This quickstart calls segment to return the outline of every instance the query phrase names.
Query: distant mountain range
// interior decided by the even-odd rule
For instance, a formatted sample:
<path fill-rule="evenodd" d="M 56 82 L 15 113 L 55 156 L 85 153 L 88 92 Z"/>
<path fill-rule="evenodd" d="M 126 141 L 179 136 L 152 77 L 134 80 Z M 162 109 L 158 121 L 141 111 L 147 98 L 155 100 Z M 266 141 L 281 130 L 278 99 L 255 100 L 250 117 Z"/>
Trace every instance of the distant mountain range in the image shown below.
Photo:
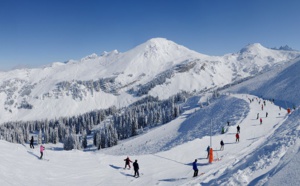
<path fill-rule="evenodd" d="M 0 73 L 0 114 L 1 122 L 9 121 L 41 119 L 75 115 L 97 109 L 106 108 L 111 106 L 122 107 L 149 95 L 163 99 L 182 91 L 192 92 L 213 89 L 227 85 L 248 77 L 252 77 L 269 70 L 275 66 L 282 65 L 300 56 L 300 52 L 292 50 L 288 46 L 277 49 L 266 48 L 257 43 L 248 45 L 236 53 L 227 54 L 223 56 L 209 56 L 194 51 L 163 38 L 154 38 L 122 54 L 116 50 L 110 52 L 106 52 L 101 55 L 93 54 L 85 57 L 78 61 L 72 60 L 63 63 L 56 62 L 42 68 L 26 69 L 18 69 Z"/>

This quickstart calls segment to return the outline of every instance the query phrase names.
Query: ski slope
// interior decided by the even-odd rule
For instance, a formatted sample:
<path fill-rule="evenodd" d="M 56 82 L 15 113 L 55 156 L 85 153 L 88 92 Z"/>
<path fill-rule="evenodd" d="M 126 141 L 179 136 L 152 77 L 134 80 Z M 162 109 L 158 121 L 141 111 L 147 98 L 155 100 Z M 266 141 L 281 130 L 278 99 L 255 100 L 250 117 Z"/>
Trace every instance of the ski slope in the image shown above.
<path fill-rule="evenodd" d="M 178 118 L 170 123 L 151 130 L 142 135 L 127 140 L 112 148 L 99 151 L 63 151 L 62 147 L 46 144 L 45 160 L 38 160 L 39 153 L 38 148 L 30 149 L 28 145 L 11 144 L 0 140 L 1 151 L 0 158 L 0 185 L 130 185 L 235 185 L 246 185 L 255 181 L 258 177 L 267 173 L 273 169 L 289 148 L 282 148 L 271 157 L 264 157 L 264 152 L 258 149 L 268 142 L 276 130 L 285 124 L 290 116 L 286 116 L 286 110 L 282 109 L 267 100 L 264 110 L 261 110 L 262 99 L 252 95 L 242 94 L 231 94 L 221 96 L 209 105 L 201 109 L 192 101 L 186 111 Z M 124 160 L 128 154 L 133 161 L 137 158 L 140 168 L 140 178 L 132 178 L 133 170 L 124 170 Z M 213 132 L 212 141 L 215 159 L 221 159 L 210 164 L 206 158 L 206 149 L 210 142 L 209 134 L 210 124 L 212 124 Z M 228 115 L 228 111 L 232 111 L 230 125 L 225 134 L 220 134 L 221 127 L 226 125 L 227 121 L 218 116 Z M 199 173 L 206 173 L 193 179 L 192 163 L 197 158 Z M 240 142 L 235 142 L 236 125 L 241 126 Z M 220 151 L 219 141 L 223 139 L 225 146 L 224 150 Z M 256 118 L 258 112 L 263 120 L 263 125 Z M 270 151 L 276 152 L 277 145 L 270 147 Z M 270 113 L 266 119 L 265 112 Z M 249 98 L 254 100 L 251 104 Z M 272 181 L 277 183 L 275 177 Z M 206 121 L 205 125 L 201 120 Z"/>
<path fill-rule="evenodd" d="M 111 148 L 96 151 L 92 148 L 84 151 L 75 150 L 69 151 L 63 151 L 62 144 L 46 144 L 46 150 L 44 156 L 45 160 L 39 160 L 39 148 L 30 149 L 28 144 L 12 144 L 0 139 L 0 185 L 18 185 L 107 185 L 111 186 L 124 185 L 138 186 L 143 185 L 205 185 L 271 185 L 297 185 L 300 181 L 299 175 L 300 171 L 299 150 L 300 145 L 299 80 L 300 61 L 298 59 L 280 67 L 222 91 L 220 97 L 211 100 L 209 105 L 202 104 L 203 100 L 207 100 L 205 95 L 200 95 L 190 98 L 184 106 L 185 111 L 181 116 L 167 124 L 151 129 L 145 129 L 143 134 L 120 142 L 120 144 Z M 140 166 L 140 178 L 132 178 L 133 170 L 124 170 L 124 160 L 128 155 L 133 161 L 137 159 Z M 207 154 L 206 149 L 210 142 L 210 129 L 212 129 L 212 144 L 214 151 L 215 162 L 209 164 L 206 158 Z M 193 179 L 192 162 L 197 158 L 199 172 L 205 174 Z M 241 126 L 240 143 L 235 143 L 236 125 Z M 226 126 L 227 121 L 231 122 L 225 134 L 221 134 L 221 127 Z M 263 98 L 275 100 L 274 104 L 266 100 L 266 105 L 262 111 Z M 295 106 L 295 110 L 288 116 L 285 108 Z M 224 150 L 220 152 L 220 142 L 221 138 L 225 144 Z M 264 121 L 261 125 L 257 119 L 257 112 Z M 201 109 L 198 105 L 204 105 Z M 254 100 L 250 103 L 249 99 Z"/>

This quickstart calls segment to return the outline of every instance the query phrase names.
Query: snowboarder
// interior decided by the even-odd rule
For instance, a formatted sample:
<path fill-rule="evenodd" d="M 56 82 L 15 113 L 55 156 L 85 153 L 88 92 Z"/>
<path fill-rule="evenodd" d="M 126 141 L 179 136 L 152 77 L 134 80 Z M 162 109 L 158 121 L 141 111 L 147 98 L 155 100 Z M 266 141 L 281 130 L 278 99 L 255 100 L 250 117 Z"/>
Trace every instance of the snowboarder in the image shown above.
<path fill-rule="evenodd" d="M 33 146 L 34 140 L 33 135 L 32 138 L 30 140 L 30 148 L 33 148 L 34 150 L 34 144 Z"/>
<path fill-rule="evenodd" d="M 220 142 L 221 148 L 220 146 L 220 150 L 224 150 L 224 143 L 222 139 Z"/>
<path fill-rule="evenodd" d="M 266 112 L 266 119 L 268 116 L 268 112 Z"/>
<path fill-rule="evenodd" d="M 45 149 L 46 148 L 42 145 L 40 145 L 40 154 L 41 154 L 40 158 L 41 160 L 43 156 L 43 152 Z"/>
<path fill-rule="evenodd" d="M 236 133 L 236 142 L 239 142 L 239 135 L 240 134 Z"/>
<path fill-rule="evenodd" d="M 238 124 L 237 129 L 237 133 L 240 133 L 240 126 Z"/>
<path fill-rule="evenodd" d="M 193 163 L 193 167 L 194 173 L 193 177 L 194 177 L 198 176 L 198 172 L 197 163 L 197 159 L 195 159 L 195 161 Z"/>
<path fill-rule="evenodd" d="M 139 177 L 139 166 L 136 159 L 134 163 L 133 162 L 134 173 L 134 177 L 137 177 L 135 176 Z"/>
<path fill-rule="evenodd" d="M 129 158 L 128 156 L 125 160 L 124 158 L 125 164 L 124 170 L 125 168 L 126 170 L 127 164 L 130 170 L 130 167 L 131 169 L 130 162 L 132 162 Z"/>
<path fill-rule="evenodd" d="M 257 119 L 259 119 L 259 113 L 257 113 Z"/>
<path fill-rule="evenodd" d="M 223 126 L 222 129 L 221 133 L 224 134 L 225 132 L 225 130 Z"/>
<path fill-rule="evenodd" d="M 262 124 L 262 118 L 260 118 L 260 124 Z"/>
<path fill-rule="evenodd" d="M 210 146 L 208 146 L 206 150 L 207 150 L 207 160 L 209 157 Z"/>

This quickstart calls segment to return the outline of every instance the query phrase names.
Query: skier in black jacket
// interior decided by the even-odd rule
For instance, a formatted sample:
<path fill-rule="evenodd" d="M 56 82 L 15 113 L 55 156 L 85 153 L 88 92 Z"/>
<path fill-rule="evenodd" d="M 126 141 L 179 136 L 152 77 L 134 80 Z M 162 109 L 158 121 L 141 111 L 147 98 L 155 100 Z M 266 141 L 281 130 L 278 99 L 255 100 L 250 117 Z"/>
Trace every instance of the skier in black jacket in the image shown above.
<path fill-rule="evenodd" d="M 33 135 L 32 138 L 30 140 L 30 148 L 33 148 L 34 150 L 34 144 L 33 146 L 34 140 Z"/>
<path fill-rule="evenodd" d="M 209 157 L 210 146 L 208 146 L 206 150 L 207 150 L 207 160 Z"/>
<path fill-rule="evenodd" d="M 220 146 L 220 150 L 224 150 L 224 143 L 222 139 L 220 142 L 221 148 Z"/>
<path fill-rule="evenodd" d="M 139 166 L 137 162 L 137 160 L 135 160 L 134 164 L 133 162 L 134 172 L 134 177 L 137 177 L 135 176 L 139 177 Z"/>

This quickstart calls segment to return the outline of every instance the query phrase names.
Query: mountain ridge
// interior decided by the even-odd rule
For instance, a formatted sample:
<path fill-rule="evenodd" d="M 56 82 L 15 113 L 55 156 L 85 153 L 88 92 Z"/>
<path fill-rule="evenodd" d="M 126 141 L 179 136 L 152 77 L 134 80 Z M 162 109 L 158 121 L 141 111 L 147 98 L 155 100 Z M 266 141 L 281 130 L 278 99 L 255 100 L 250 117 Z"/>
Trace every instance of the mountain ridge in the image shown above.
<path fill-rule="evenodd" d="M 42 68 L 20 69 L 0 73 L 0 116 L 4 122 L 18 118 L 24 120 L 39 118 L 50 118 L 74 115 L 96 109 L 107 108 L 114 105 L 125 106 L 148 95 L 165 99 L 181 91 L 191 92 L 208 90 L 226 85 L 243 78 L 254 76 L 275 66 L 283 64 L 300 56 L 300 52 L 292 51 L 283 51 L 268 49 L 257 43 L 244 47 L 244 51 L 220 56 L 209 56 L 196 52 L 165 38 L 153 38 L 141 44 L 126 52 L 121 53 L 116 50 L 101 55 L 93 54 L 87 56 L 78 61 L 70 60 L 64 63 L 56 62 Z M 20 107 L 24 103 L 31 105 L 31 110 Z M 47 114 L 50 108 L 52 110 L 51 114 Z"/>

